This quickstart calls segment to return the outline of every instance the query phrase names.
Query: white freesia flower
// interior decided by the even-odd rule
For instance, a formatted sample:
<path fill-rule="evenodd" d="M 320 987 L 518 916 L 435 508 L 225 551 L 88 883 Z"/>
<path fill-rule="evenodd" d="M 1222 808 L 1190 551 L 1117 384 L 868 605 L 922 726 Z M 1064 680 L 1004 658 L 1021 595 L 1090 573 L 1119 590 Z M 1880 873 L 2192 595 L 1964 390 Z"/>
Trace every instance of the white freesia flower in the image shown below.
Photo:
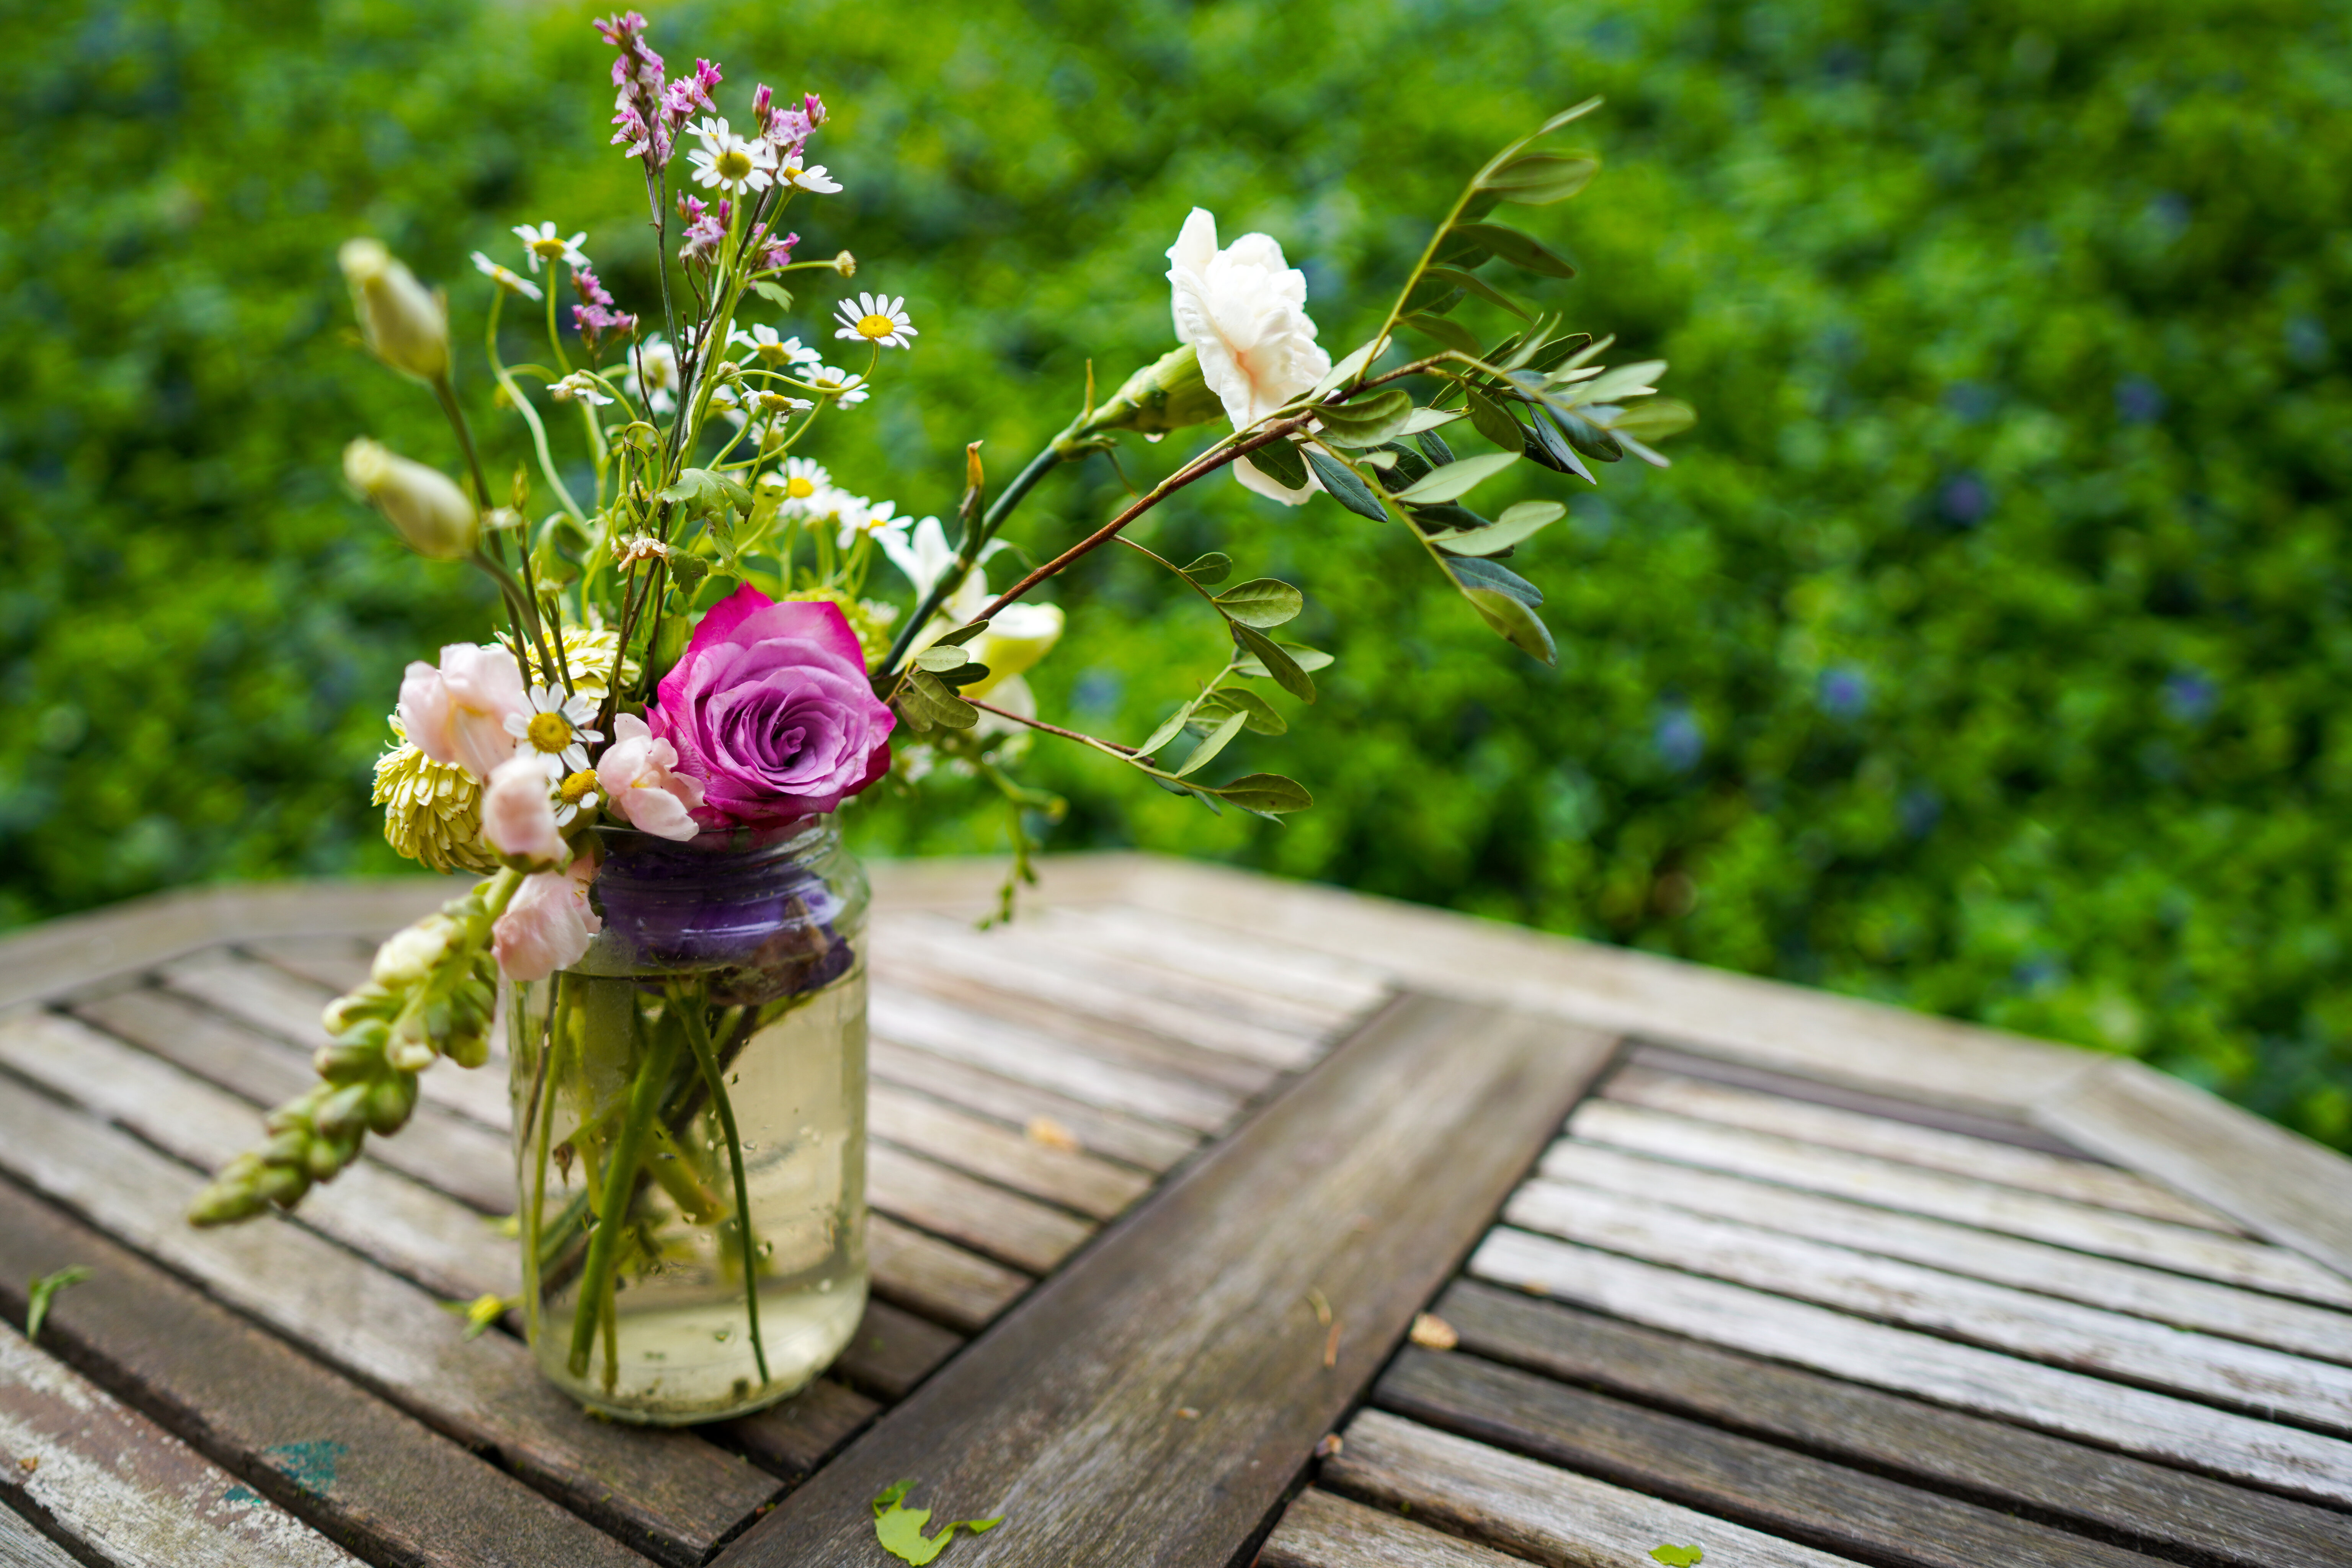
<path fill-rule="evenodd" d="M 938 517 L 928 517 L 914 525 L 910 535 L 885 534 L 877 536 L 877 542 L 889 560 L 909 579 L 918 601 L 927 597 L 955 561 L 956 552 L 948 542 Z M 1007 545 L 1000 539 L 982 548 L 980 559 L 983 562 Z M 975 574 L 980 582 L 980 605 L 987 603 L 984 578 Z"/>
<path fill-rule="evenodd" d="M 1059 606 L 1016 602 L 997 612 L 986 631 L 965 645 L 975 661 L 988 668 L 990 675 L 961 690 L 968 697 L 984 697 L 992 689 L 1034 667 L 1056 643 L 1064 628 L 1065 614 Z M 992 599 L 984 567 L 977 566 L 941 606 L 940 615 L 913 643 L 918 652 L 953 628 L 976 619 Z M 935 520 L 927 520 L 935 549 L 946 551 Z M 982 553 L 992 553 L 996 543 Z"/>
<path fill-rule="evenodd" d="M 543 299 L 542 290 L 536 285 L 478 250 L 471 253 L 471 258 L 478 269 L 506 289 L 535 301 Z"/>
<path fill-rule="evenodd" d="M 1278 242 L 1263 234 L 1247 234 L 1224 249 L 1218 248 L 1215 221 L 1207 210 L 1194 207 L 1169 252 L 1173 321 L 1179 338 L 1195 348 L 1202 376 L 1237 429 L 1251 426 L 1314 385 L 1330 370 L 1330 356 L 1317 342 L 1317 326 L 1304 310 L 1306 286 L 1303 272 L 1287 267 Z M 1293 490 L 1276 483 L 1243 458 L 1232 465 L 1237 479 L 1255 491 L 1292 505 L 1302 503 L 1317 486 Z"/>

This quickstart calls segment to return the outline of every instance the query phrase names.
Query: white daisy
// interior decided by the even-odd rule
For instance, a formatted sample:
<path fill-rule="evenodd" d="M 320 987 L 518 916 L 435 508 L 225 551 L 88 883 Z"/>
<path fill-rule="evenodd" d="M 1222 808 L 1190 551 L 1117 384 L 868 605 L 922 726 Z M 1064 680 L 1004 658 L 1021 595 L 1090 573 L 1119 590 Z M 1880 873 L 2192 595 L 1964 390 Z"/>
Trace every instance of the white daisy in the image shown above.
<path fill-rule="evenodd" d="M 831 178 L 824 165 L 800 166 L 796 151 L 786 151 L 778 160 L 773 177 L 776 183 L 784 188 L 821 194 L 837 194 L 842 188 L 840 184 Z"/>
<path fill-rule="evenodd" d="M 580 248 L 585 238 L 584 230 L 567 238 L 559 237 L 556 224 L 549 220 L 534 227 L 529 225 L 515 226 L 512 230 L 526 245 L 530 270 L 536 274 L 542 260 L 559 260 L 574 268 L 585 268 L 591 264 Z"/>
<path fill-rule="evenodd" d="M 753 395 L 753 401 L 760 409 L 772 416 L 807 410 L 814 405 L 810 400 L 796 397 L 773 390 L 761 390 Z"/>
<path fill-rule="evenodd" d="M 828 366 L 820 365 L 807 372 L 806 380 L 810 384 L 845 407 L 854 405 L 865 400 L 868 395 L 864 375 L 849 374 Z"/>
<path fill-rule="evenodd" d="M 782 492 L 779 510 L 787 517 L 810 516 L 812 501 L 833 489 L 828 470 L 812 458 L 794 457 L 787 459 L 781 469 L 761 477 L 761 485 Z"/>
<path fill-rule="evenodd" d="M 707 117 L 693 129 L 704 146 L 689 153 L 698 184 L 735 194 L 754 193 L 766 189 L 775 179 L 776 158 L 773 150 L 761 141 L 749 141 L 732 133 L 726 120 Z"/>
<path fill-rule="evenodd" d="M 823 356 L 819 351 L 804 346 L 797 337 L 782 339 L 774 328 L 764 323 L 757 323 L 747 331 L 740 326 L 730 329 L 729 343 L 752 350 L 770 369 L 821 363 Z"/>
<path fill-rule="evenodd" d="M 479 270 L 508 290 L 535 301 L 543 299 L 542 291 L 539 287 L 490 258 L 484 253 L 478 250 L 472 253 L 471 258 Z"/>
<path fill-rule="evenodd" d="M 509 712 L 505 721 L 505 731 L 522 742 L 543 762 L 551 781 L 588 769 L 589 762 L 584 743 L 602 741 L 602 733 L 585 727 L 595 715 L 598 699 L 586 693 L 567 696 L 562 689 L 536 685 L 527 692 L 531 716 Z"/>
<path fill-rule="evenodd" d="M 847 549 L 856 538 L 862 534 L 875 537 L 878 540 L 896 539 L 903 535 L 913 520 L 897 515 L 894 502 L 866 503 L 854 511 L 846 510 L 838 514 L 839 530 L 835 548 Z"/>
<path fill-rule="evenodd" d="M 591 770 L 580 768 L 563 776 L 556 789 L 553 808 L 554 820 L 558 827 L 568 826 L 583 811 L 595 807 L 600 802 L 597 775 Z"/>
<path fill-rule="evenodd" d="M 625 390 L 656 413 L 673 410 L 679 381 L 678 360 L 676 350 L 658 333 L 648 333 L 630 357 L 630 363 L 625 383 Z"/>
<path fill-rule="evenodd" d="M 551 397 L 559 402 L 578 402 L 592 406 L 607 405 L 614 400 L 600 389 L 594 378 L 585 371 L 574 372 L 550 384 L 549 391 Z"/>
<path fill-rule="evenodd" d="M 862 293 L 856 297 L 855 310 L 847 300 L 837 305 L 837 320 L 843 324 L 835 333 L 835 339 L 871 342 L 885 347 L 910 348 L 909 338 L 918 334 L 903 308 L 903 298 L 895 299 Z"/>

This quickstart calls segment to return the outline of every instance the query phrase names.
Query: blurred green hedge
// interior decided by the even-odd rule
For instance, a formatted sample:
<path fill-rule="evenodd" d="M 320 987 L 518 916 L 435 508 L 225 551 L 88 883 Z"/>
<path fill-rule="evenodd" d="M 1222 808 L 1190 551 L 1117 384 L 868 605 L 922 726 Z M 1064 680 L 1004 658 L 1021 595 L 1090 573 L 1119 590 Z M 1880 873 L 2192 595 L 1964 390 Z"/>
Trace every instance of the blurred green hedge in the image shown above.
<path fill-rule="evenodd" d="M 1361 339 L 1450 192 L 1491 147 L 1587 91 L 1610 97 L 1584 136 L 1609 162 L 1592 190 L 1530 224 L 1583 271 L 1550 297 L 1637 355 L 1659 354 L 1703 418 L 1664 474 L 1621 463 L 1516 565 L 1546 586 L 1562 664 L 1540 669 L 1490 637 L 1401 542 L 1324 500 L 1290 513 L 1218 479 L 1163 509 L 1146 536 L 1167 552 L 1214 546 L 1309 590 L 1301 637 L 1340 656 L 1287 738 L 1244 741 L 1229 760 L 1295 773 L 1320 803 L 1286 827 L 1209 816 L 1070 752 L 1039 749 L 1029 771 L 1073 803 L 1053 846 L 1136 844 L 1219 857 L 2141 1054 L 2339 1146 L 2352 1147 L 2347 817 L 2352 738 L 2336 687 L 2352 659 L 2346 339 L 2352 334 L 2352 14 L 2316 0 L 1895 1 L 1359 0 L 717 3 L 656 13 L 656 47 L 835 105 L 821 154 L 849 190 L 802 216 L 809 245 L 859 253 L 859 286 L 905 293 L 923 334 L 897 388 L 840 422 L 824 453 L 845 483 L 920 513 L 951 506 L 968 438 L 1006 474 L 1076 405 L 1088 357 L 1108 382 L 1170 342 L 1161 255 L 1191 205 L 1283 241 L 1335 350 Z M 0 578 L 0 924 L 194 879 L 388 868 L 364 787 L 402 662 L 485 625 L 476 585 L 404 557 L 335 480 L 339 446 L 362 430 L 441 458 L 429 406 L 355 350 L 331 257 L 345 234 L 375 232 L 451 291 L 468 337 L 485 300 L 468 249 L 512 258 L 511 222 L 581 226 L 626 303 L 650 282 L 634 168 L 604 145 L 606 56 L 573 5 L 182 0 L 54 6 L 20 15 L 0 205 L 0 512 L 9 550 Z M 1097 558 L 1064 587 L 1071 637 L 1034 679 L 1049 712 L 1136 740 L 1216 649 L 1216 631 L 1129 557 Z M 950 788 L 920 821 L 896 804 L 860 808 L 869 848 L 992 847 L 1002 819 Z M 1102 516 L 1123 491 L 1101 460 L 1050 482 L 1015 532 L 1045 542 Z M 1125 454 L 1130 478 L 1165 470 L 1175 443 Z"/>

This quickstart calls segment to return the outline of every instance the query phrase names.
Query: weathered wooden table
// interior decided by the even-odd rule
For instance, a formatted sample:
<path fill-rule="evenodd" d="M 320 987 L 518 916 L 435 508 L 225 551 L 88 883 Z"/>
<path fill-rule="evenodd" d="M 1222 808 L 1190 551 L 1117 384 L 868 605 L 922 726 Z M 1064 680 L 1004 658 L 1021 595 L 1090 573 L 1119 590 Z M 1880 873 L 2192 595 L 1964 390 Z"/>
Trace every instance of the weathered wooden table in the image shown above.
<path fill-rule="evenodd" d="M 591 1421 L 544 1385 L 508 1332 L 466 1340 L 447 1304 L 514 1289 L 505 1096 L 495 1071 L 435 1070 L 415 1124 L 289 1218 L 198 1234 L 179 1219 L 202 1175 L 255 1140 L 262 1110 L 304 1085 L 320 1002 L 363 973 L 366 942 L 446 895 L 426 882 L 201 891 L 58 923 L 0 943 L 0 1564 L 877 1564 L 871 1499 L 903 1478 L 939 1520 L 1003 1513 L 1003 1528 L 949 1546 L 948 1564 L 2352 1564 L 2352 1164 L 2132 1063 L 1436 912 L 1146 857 L 1051 862 L 1043 896 L 1013 929 L 975 932 L 998 868 L 944 862 L 877 868 L 871 1110 L 875 1307 L 835 1373 L 783 1408 L 712 1428 L 658 1434 Z M 26 1342 L 26 1280 L 74 1264 L 91 1270 Z"/>

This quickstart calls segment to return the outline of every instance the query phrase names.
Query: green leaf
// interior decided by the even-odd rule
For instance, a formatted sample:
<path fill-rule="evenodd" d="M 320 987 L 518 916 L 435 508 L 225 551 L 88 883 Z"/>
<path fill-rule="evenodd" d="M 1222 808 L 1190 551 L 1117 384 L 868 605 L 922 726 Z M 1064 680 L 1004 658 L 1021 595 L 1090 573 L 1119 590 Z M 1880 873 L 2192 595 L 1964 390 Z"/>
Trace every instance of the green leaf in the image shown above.
<path fill-rule="evenodd" d="M 1298 451 L 1287 439 L 1278 439 L 1246 454 L 1246 458 L 1260 471 L 1286 488 L 1295 489 L 1304 487 L 1307 481 L 1306 467 Z"/>
<path fill-rule="evenodd" d="M 1479 483 L 1521 459 L 1519 451 L 1475 456 L 1441 466 L 1398 494 L 1398 499 L 1407 501 L 1437 502 L 1454 500 L 1467 493 Z"/>
<path fill-rule="evenodd" d="M 933 725 L 958 730 L 971 729 L 978 721 L 979 712 L 937 676 L 920 668 L 910 670 L 899 696 L 900 708 L 923 729 Z"/>
<path fill-rule="evenodd" d="M 1176 777 L 1185 777 L 1203 767 L 1234 740 L 1246 724 L 1248 715 L 1237 710 L 1228 713 L 1213 731 L 1201 742 L 1176 772 Z"/>
<path fill-rule="evenodd" d="M 757 279 L 751 286 L 754 292 L 782 309 L 789 310 L 793 303 L 793 295 L 772 279 Z"/>
<path fill-rule="evenodd" d="M 919 668 L 936 674 L 942 674 L 961 668 L 971 660 L 970 654 L 961 646 L 936 643 L 921 649 L 913 656 L 913 663 Z"/>
<path fill-rule="evenodd" d="M 1245 719 L 1247 728 L 1254 732 L 1269 735 L 1280 735 L 1287 731 L 1287 722 L 1272 705 L 1254 692 L 1240 687 L 1221 687 L 1209 693 L 1208 702 L 1242 713 Z"/>
<path fill-rule="evenodd" d="M 1424 275 L 1425 279 L 1437 279 L 1478 296 L 1510 311 L 1524 320 L 1533 321 L 1527 311 L 1491 285 L 1471 273 L 1438 265 L 1430 268 Z"/>
<path fill-rule="evenodd" d="M 1524 270 L 1559 279 L 1572 279 L 1576 272 L 1571 265 L 1530 237 L 1507 226 L 1483 223 L 1462 225 L 1454 231 L 1455 235 L 1470 240 L 1493 256 Z"/>
<path fill-rule="evenodd" d="M 1293 780 L 1276 773 L 1253 773 L 1235 780 L 1214 793 L 1240 808 L 1264 815 L 1274 815 L 1307 809 L 1314 804 L 1310 794 Z"/>
<path fill-rule="evenodd" d="M 1465 328 L 1443 317 L 1423 315 L 1407 315 L 1400 319 L 1399 325 L 1432 339 L 1446 348 L 1477 357 L 1483 353 L 1479 340 Z"/>
<path fill-rule="evenodd" d="M 1412 416 L 1398 432 L 1399 436 L 1417 436 L 1454 422 L 1465 416 L 1465 410 L 1444 410 L 1423 407 L 1415 410 Z"/>
<path fill-rule="evenodd" d="M 1288 652 L 1261 632 L 1245 624 L 1229 621 L 1233 634 L 1246 652 L 1255 657 L 1269 677 L 1285 689 L 1304 701 L 1312 702 L 1316 700 L 1315 686 L 1298 661 Z"/>
<path fill-rule="evenodd" d="M 1436 317 L 1446 315 L 1465 296 L 1465 290 L 1455 283 L 1433 276 L 1441 269 L 1433 267 L 1417 279 L 1402 307 L 1402 312 Z"/>
<path fill-rule="evenodd" d="M 1552 470 L 1573 474 L 1592 483 L 1598 483 L 1575 449 L 1561 434 L 1556 424 L 1539 414 L 1530 424 L 1526 452 L 1531 460 Z"/>
<path fill-rule="evenodd" d="M 1647 395 L 1655 391 L 1654 383 L 1667 368 L 1666 362 L 1653 360 L 1611 367 L 1596 377 L 1578 384 L 1567 397 L 1572 403 L 1618 403 L 1629 396 Z"/>
<path fill-rule="evenodd" d="M 1548 665 L 1557 664 L 1557 650 L 1550 634 L 1534 610 L 1509 595 L 1484 587 L 1465 587 L 1465 595 L 1488 626 L 1514 646 Z"/>
<path fill-rule="evenodd" d="M 690 591 L 709 574 L 711 569 L 711 563 L 707 559 L 674 549 L 667 558 L 668 573 L 674 584 L 682 591 Z"/>
<path fill-rule="evenodd" d="M 1608 421 L 1607 429 L 1645 442 L 1663 439 L 1680 433 L 1696 423 L 1696 412 L 1686 404 L 1672 398 L 1647 399 Z"/>
<path fill-rule="evenodd" d="M 1601 96 L 1594 95 L 1548 119 L 1529 139 L 1531 141 L 1551 132 L 1600 107 L 1605 101 Z"/>
<path fill-rule="evenodd" d="M 1323 453 L 1308 448 L 1302 453 L 1330 496 L 1349 510 L 1375 521 L 1387 521 L 1388 514 L 1365 483 L 1344 464 Z"/>
<path fill-rule="evenodd" d="M 1536 500 L 1519 503 L 1506 510 L 1496 522 L 1486 527 L 1468 531 L 1452 530 L 1429 536 L 1432 543 L 1449 552 L 1460 556 L 1488 556 L 1518 544 L 1566 514 L 1566 505 L 1555 500 Z"/>
<path fill-rule="evenodd" d="M 1666 1568 L 1696 1568 L 1703 1562 L 1704 1552 L 1700 1547 L 1662 1544 L 1652 1549 L 1649 1555 Z"/>
<path fill-rule="evenodd" d="M 1150 755 L 1170 742 L 1184 729 L 1197 704 L 1186 703 L 1171 715 L 1138 749 L 1138 755 Z"/>
<path fill-rule="evenodd" d="M 656 500 L 677 505 L 690 517 L 728 507 L 749 514 L 752 504 L 751 494 L 741 484 L 722 474 L 703 468 L 682 470 L 677 482 L 658 491 Z"/>
<path fill-rule="evenodd" d="M 1221 552 L 1213 552 L 1201 556 L 1181 569 L 1181 574 L 1198 585 L 1208 586 L 1223 581 L 1229 573 L 1232 565 L 1230 557 Z"/>
<path fill-rule="evenodd" d="M 1467 390 L 1467 413 L 1475 428 L 1490 442 L 1507 451 L 1523 452 L 1526 445 L 1525 431 L 1516 417 L 1475 390 Z"/>
<path fill-rule="evenodd" d="M 1586 457 L 1607 462 L 1620 461 L 1624 454 L 1623 447 L 1609 432 L 1576 413 L 1546 405 L 1542 411 L 1564 437 L 1572 448 Z"/>
<path fill-rule="evenodd" d="M 1472 556 L 1449 561 L 1448 569 L 1465 588 L 1500 593 L 1531 607 L 1543 604 L 1542 591 L 1529 581 L 1490 561 Z"/>
<path fill-rule="evenodd" d="M 1376 342 L 1364 343 L 1339 362 L 1308 394 L 1309 400 L 1319 402 L 1321 398 L 1347 384 L 1367 367 L 1377 346 Z"/>
<path fill-rule="evenodd" d="M 63 1289 L 84 1282 L 92 1277 L 92 1270 L 87 1266 L 75 1265 L 33 1279 L 28 1286 L 25 1336 L 28 1342 L 37 1340 L 54 1297 Z"/>
<path fill-rule="evenodd" d="M 1003 1523 L 1002 1517 L 981 1520 L 956 1521 L 944 1525 L 937 1536 L 926 1537 L 921 1531 L 931 1516 L 931 1510 L 904 1508 L 903 1500 L 916 1483 L 903 1480 L 887 1489 L 873 1500 L 877 1538 L 884 1549 L 907 1563 L 919 1565 L 929 1563 L 938 1557 L 960 1528 L 980 1534 Z"/>
<path fill-rule="evenodd" d="M 1232 619 L 1256 627 L 1265 628 L 1279 626 L 1296 617 L 1303 610 L 1303 595 L 1297 588 L 1277 579 L 1261 578 L 1246 582 L 1216 596 L 1213 602 Z"/>
<path fill-rule="evenodd" d="M 989 619 L 982 618 L 954 628 L 932 640 L 931 647 L 958 647 L 965 645 L 986 630 L 990 624 Z"/>
<path fill-rule="evenodd" d="M 1496 193 L 1502 200 L 1525 205 L 1547 205 L 1573 196 L 1585 188 L 1599 168 L 1597 158 L 1540 153 L 1521 154 L 1486 175 L 1479 183 L 1481 189 Z"/>
<path fill-rule="evenodd" d="M 1317 411 L 1326 437 L 1342 445 L 1370 446 L 1390 438 L 1416 412 L 1410 393 L 1392 386 L 1359 400 L 1322 407 Z"/>

